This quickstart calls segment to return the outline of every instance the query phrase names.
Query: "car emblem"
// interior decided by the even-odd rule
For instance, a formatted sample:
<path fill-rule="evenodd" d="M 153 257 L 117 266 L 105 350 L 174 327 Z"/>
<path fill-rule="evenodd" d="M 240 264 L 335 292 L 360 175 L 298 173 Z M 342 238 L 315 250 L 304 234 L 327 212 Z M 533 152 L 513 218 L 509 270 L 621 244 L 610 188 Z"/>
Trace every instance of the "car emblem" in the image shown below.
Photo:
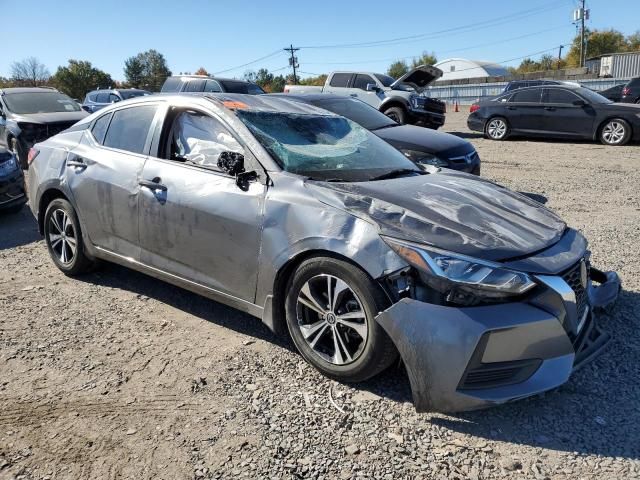
<path fill-rule="evenodd" d="M 588 275 L 586 263 L 583 258 L 583 260 L 581 260 L 580 271 L 580 275 L 581 285 L 583 288 L 587 288 L 588 280 Z"/>

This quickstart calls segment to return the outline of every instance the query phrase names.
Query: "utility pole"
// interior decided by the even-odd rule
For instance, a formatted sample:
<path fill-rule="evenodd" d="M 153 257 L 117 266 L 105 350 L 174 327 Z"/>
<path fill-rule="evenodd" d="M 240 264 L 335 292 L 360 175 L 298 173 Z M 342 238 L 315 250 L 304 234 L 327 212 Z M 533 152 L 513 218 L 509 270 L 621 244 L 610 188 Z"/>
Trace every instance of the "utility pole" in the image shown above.
<path fill-rule="evenodd" d="M 584 60 L 586 52 L 585 51 L 585 0 L 581 0 L 581 9 L 580 13 L 581 27 L 581 39 L 580 56 L 581 54 L 580 61 L 580 67 L 584 67 Z"/>
<path fill-rule="evenodd" d="M 284 48 L 285 51 L 290 52 L 291 57 L 290 55 L 289 63 L 293 70 L 293 83 L 295 84 L 297 83 L 296 68 L 299 67 L 298 60 L 294 53 L 295 52 L 299 50 L 299 48 L 294 48 L 292 44 L 291 43 L 290 48 Z"/>
<path fill-rule="evenodd" d="M 560 45 L 559 48 L 558 58 L 557 69 L 558 70 L 560 69 L 560 65 L 561 61 L 562 50 L 564 46 L 562 45 Z"/>

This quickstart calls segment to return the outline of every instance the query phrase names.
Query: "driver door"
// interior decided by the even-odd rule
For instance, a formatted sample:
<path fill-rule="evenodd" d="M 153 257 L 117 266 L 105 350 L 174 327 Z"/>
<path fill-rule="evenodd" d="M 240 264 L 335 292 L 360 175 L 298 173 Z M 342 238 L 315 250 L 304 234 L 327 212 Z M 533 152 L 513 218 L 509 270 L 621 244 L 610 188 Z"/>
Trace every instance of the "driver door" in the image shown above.
<path fill-rule="evenodd" d="M 170 108 L 160 135 L 158 152 L 147 160 L 143 168 L 139 203 L 141 263 L 213 290 L 250 302 L 255 299 L 263 204 L 267 186 L 258 181 L 250 182 L 245 190 L 240 188 L 234 178 L 217 167 L 218 155 L 225 150 L 244 154 L 246 171 L 257 168 L 257 162 L 253 165 L 251 154 L 219 119 L 205 112 L 182 108 Z"/>

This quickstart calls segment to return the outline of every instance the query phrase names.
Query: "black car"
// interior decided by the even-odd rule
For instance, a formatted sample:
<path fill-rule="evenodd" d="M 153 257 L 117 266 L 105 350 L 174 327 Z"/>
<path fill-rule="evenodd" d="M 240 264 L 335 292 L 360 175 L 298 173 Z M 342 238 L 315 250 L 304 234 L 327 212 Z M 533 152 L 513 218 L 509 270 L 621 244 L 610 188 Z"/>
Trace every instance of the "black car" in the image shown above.
<path fill-rule="evenodd" d="M 622 97 L 620 101 L 624 103 L 633 103 L 640 104 L 640 76 L 632 79 L 623 87 L 622 92 Z"/>
<path fill-rule="evenodd" d="M 0 213 L 13 213 L 20 210 L 27 200 L 23 173 L 14 154 L 0 147 Z"/>
<path fill-rule="evenodd" d="M 597 93 L 614 102 L 620 102 L 622 98 L 622 94 L 625 84 L 620 84 L 598 92 Z"/>
<path fill-rule="evenodd" d="M 264 90 L 258 85 L 254 83 L 242 80 L 222 78 L 215 78 L 204 75 L 180 75 L 168 77 L 165 81 L 161 89 L 161 93 L 198 92 L 222 92 L 246 94 L 265 94 Z"/>
<path fill-rule="evenodd" d="M 90 113 L 93 113 L 108 105 L 139 96 L 151 95 L 150 91 L 138 89 L 103 89 L 101 90 L 95 90 L 87 93 L 81 108 Z"/>
<path fill-rule="evenodd" d="M 400 125 L 390 118 L 373 107 L 359 100 L 335 95 L 318 94 L 308 95 L 296 95 L 286 94 L 286 98 L 306 103 L 332 112 L 345 117 L 359 124 L 399 150 L 407 157 L 416 163 L 433 165 L 480 175 L 480 157 L 471 143 L 453 135 L 446 133 L 411 125 Z"/>
<path fill-rule="evenodd" d="M 27 169 L 27 152 L 31 146 L 61 132 L 88 115 L 75 101 L 66 95 L 50 88 L 8 88 L 0 90 L 0 144 L 4 145 L 16 155 L 20 165 L 23 169 Z"/>
<path fill-rule="evenodd" d="M 471 130 L 483 132 L 489 138 L 495 140 L 503 140 L 512 135 L 543 137 L 587 139 L 598 139 L 603 143 L 609 145 L 623 145 L 632 140 L 640 140 L 640 106 L 615 103 L 590 89 L 579 87 L 549 85 L 542 87 L 532 87 L 521 89 L 472 104 L 467 124 Z"/>
<path fill-rule="evenodd" d="M 542 86 L 549 85 L 569 85 L 578 86 L 580 85 L 574 82 L 570 82 L 554 80 L 515 80 L 510 82 L 504 87 L 503 93 L 509 92 L 515 90 L 523 88 Z"/>

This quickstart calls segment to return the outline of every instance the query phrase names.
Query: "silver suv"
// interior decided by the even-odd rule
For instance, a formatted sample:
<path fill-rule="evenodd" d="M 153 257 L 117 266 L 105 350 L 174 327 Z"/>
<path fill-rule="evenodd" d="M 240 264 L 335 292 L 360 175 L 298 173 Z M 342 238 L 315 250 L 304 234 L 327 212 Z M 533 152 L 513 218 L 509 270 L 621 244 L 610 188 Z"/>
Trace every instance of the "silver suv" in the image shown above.
<path fill-rule="evenodd" d="M 139 89 L 103 89 L 89 92 L 85 97 L 82 108 L 89 113 L 93 113 L 111 104 L 124 100 L 141 96 L 150 95 L 151 92 Z"/>

